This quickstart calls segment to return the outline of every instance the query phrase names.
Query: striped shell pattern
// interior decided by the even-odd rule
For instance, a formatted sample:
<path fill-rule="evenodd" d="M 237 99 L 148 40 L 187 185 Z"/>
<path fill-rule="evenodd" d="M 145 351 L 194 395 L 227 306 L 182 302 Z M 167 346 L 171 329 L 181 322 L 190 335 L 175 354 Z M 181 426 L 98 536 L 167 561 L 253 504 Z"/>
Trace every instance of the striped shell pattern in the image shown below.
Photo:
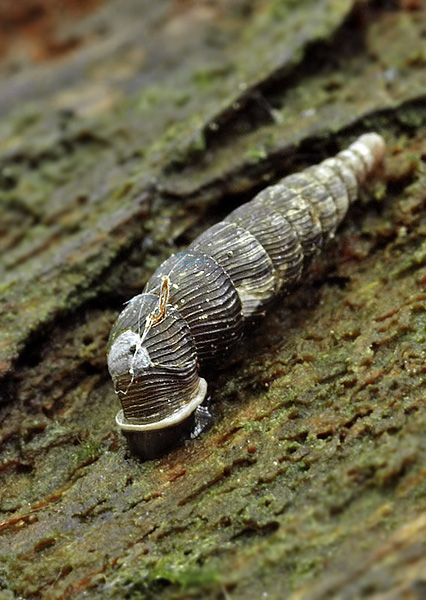
<path fill-rule="evenodd" d="M 347 149 L 299 173 L 290 175 L 262 191 L 252 200 L 233 211 L 222 221 L 206 230 L 186 250 L 170 256 L 153 274 L 142 293 L 131 300 L 119 316 L 112 329 L 108 345 L 108 367 L 122 407 L 116 418 L 118 425 L 126 431 L 151 432 L 172 427 L 188 418 L 206 397 L 207 384 L 198 371 L 217 365 L 241 338 L 245 321 L 255 318 L 277 294 L 291 290 L 314 255 L 335 232 L 366 178 L 382 159 L 385 148 L 383 139 L 374 132 L 363 135 Z"/>

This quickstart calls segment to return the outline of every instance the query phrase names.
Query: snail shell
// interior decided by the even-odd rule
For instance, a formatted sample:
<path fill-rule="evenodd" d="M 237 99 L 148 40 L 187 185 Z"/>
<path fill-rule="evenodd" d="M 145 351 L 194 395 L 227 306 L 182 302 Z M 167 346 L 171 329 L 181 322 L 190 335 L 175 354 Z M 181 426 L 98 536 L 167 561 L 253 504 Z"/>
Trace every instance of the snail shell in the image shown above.
<path fill-rule="evenodd" d="M 207 384 L 198 372 L 218 364 L 242 337 L 244 322 L 259 315 L 278 293 L 287 292 L 293 287 L 312 258 L 335 233 L 349 206 L 357 197 L 359 188 L 381 160 L 385 150 L 383 138 L 374 132 L 363 135 L 347 149 L 300 173 L 289 175 L 276 184 L 265 189 L 249 202 L 233 211 L 221 222 L 211 227 L 194 240 L 187 250 L 170 256 L 153 274 L 142 293 L 131 300 L 119 316 L 112 329 L 108 344 L 108 367 L 123 408 L 116 417 L 117 424 L 130 436 L 137 451 L 149 458 L 168 448 L 182 431 L 206 396 Z"/>

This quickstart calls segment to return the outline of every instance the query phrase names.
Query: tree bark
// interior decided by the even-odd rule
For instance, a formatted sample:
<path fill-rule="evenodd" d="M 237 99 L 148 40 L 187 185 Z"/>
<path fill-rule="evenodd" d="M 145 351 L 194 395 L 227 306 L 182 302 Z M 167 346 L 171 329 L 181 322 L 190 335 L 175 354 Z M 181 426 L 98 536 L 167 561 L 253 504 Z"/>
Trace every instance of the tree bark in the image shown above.
<path fill-rule="evenodd" d="M 292 600 L 424 598 L 426 587 L 425 355 L 426 343 L 426 56 L 424 48 L 426 10 L 422 2 L 278 1 L 166 1 L 86 2 L 28 0 L 19 4 L 0 3 L 0 155 L 0 388 L 1 446 L 0 599 L 175 598 L 229 599 L 288 598 Z M 388 149 L 384 164 L 326 250 L 290 297 L 280 299 L 257 328 L 247 332 L 244 345 L 209 383 L 215 422 L 209 431 L 182 444 L 161 459 L 144 462 L 131 455 L 113 420 L 118 406 L 106 368 L 105 351 L 109 330 L 124 302 L 139 292 L 159 262 L 268 184 L 335 153 L 365 131 L 376 130 L 386 138 Z"/>

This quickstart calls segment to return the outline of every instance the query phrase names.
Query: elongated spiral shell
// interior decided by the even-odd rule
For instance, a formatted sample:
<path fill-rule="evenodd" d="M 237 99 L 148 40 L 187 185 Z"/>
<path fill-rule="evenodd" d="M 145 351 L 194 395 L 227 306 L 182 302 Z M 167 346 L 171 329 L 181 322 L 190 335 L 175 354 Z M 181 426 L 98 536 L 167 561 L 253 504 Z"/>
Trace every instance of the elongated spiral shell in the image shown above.
<path fill-rule="evenodd" d="M 150 444 L 156 445 L 156 438 L 147 436 L 150 431 L 163 437 L 190 417 L 206 396 L 207 384 L 198 371 L 217 365 L 241 338 L 245 321 L 259 315 L 277 294 L 291 290 L 312 258 L 334 234 L 352 202 L 357 198 L 359 188 L 381 160 L 385 150 L 384 140 L 377 133 L 363 135 L 347 149 L 302 172 L 287 176 L 278 183 L 263 190 L 251 201 L 233 211 L 221 222 L 211 227 L 193 241 L 187 250 L 171 256 L 157 269 L 148 282 L 143 293 L 133 298 L 119 316 L 111 331 L 108 347 L 108 367 L 122 405 L 116 419 L 119 426 L 126 431 L 144 435 L 143 452 L 150 456 Z"/>

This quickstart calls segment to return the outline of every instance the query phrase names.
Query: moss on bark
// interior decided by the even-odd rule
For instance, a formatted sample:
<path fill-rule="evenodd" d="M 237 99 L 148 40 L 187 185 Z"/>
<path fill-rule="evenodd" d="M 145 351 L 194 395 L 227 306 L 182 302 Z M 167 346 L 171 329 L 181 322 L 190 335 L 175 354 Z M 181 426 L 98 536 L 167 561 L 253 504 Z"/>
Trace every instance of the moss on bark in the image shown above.
<path fill-rule="evenodd" d="M 247 1 L 211 3 L 129 2 L 125 11 L 119 3 L 93 3 L 91 15 L 69 16 L 55 29 L 54 39 L 78 38 L 79 43 L 37 65 L 11 48 L 3 57 L 0 132 L 2 163 L 0 174 L 0 316 L 1 461 L 0 588 L 5 598 L 233 598 L 421 598 L 425 588 L 425 479 L 426 205 L 426 82 L 423 49 L 425 11 L 420 3 Z M 158 263 L 232 208 L 280 176 L 330 155 L 368 128 L 384 134 L 389 148 L 383 169 L 366 190 L 333 241 L 292 296 L 279 301 L 211 385 L 215 421 L 211 430 L 157 460 L 143 463 L 131 456 L 113 421 L 118 405 L 105 367 L 105 341 L 122 302 L 136 294 Z"/>

